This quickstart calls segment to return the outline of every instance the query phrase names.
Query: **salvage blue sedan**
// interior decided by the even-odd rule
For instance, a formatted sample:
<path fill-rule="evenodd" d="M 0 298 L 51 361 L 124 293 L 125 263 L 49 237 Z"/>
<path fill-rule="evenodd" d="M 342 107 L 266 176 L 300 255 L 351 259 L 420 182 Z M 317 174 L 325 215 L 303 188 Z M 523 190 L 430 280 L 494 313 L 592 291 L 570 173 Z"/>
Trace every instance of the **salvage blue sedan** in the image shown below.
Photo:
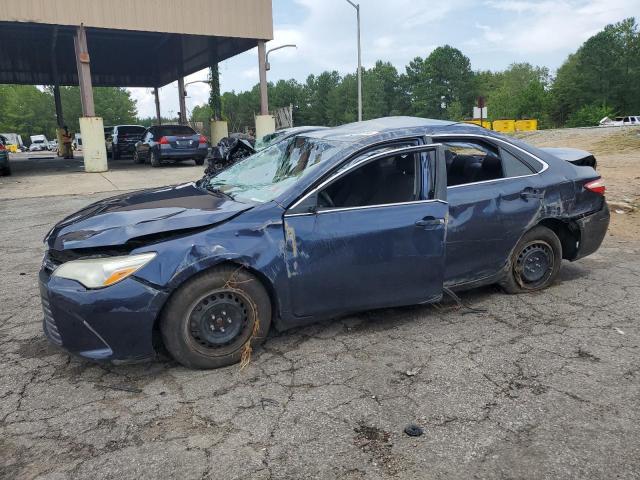
<path fill-rule="evenodd" d="M 563 259 L 573 261 L 597 251 L 610 223 L 604 184 L 593 167 L 596 160 L 586 151 L 563 160 L 564 150 L 545 151 L 476 126 L 423 119 L 393 117 L 311 132 L 284 140 L 214 175 L 192 183 L 125 194 L 95 203 L 61 221 L 46 237 L 47 248 L 39 278 L 44 314 L 44 330 L 50 341 L 81 357 L 122 362 L 152 357 L 161 345 L 181 364 L 195 368 L 212 368 L 236 363 L 252 346 L 262 343 L 272 325 L 280 330 L 361 310 L 440 301 L 445 289 L 463 289 L 495 283 L 511 294 L 547 288 L 556 278 Z"/>

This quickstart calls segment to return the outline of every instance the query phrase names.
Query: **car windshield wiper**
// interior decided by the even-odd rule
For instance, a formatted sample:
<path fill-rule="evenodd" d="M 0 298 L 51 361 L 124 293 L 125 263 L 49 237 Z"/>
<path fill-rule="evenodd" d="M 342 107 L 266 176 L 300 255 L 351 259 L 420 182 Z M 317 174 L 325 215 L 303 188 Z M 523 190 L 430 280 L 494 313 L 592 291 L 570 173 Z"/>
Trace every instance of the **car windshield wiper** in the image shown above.
<path fill-rule="evenodd" d="M 234 197 L 230 194 L 225 192 L 219 188 L 212 186 L 204 181 L 202 187 L 211 193 L 226 197 L 234 201 Z"/>

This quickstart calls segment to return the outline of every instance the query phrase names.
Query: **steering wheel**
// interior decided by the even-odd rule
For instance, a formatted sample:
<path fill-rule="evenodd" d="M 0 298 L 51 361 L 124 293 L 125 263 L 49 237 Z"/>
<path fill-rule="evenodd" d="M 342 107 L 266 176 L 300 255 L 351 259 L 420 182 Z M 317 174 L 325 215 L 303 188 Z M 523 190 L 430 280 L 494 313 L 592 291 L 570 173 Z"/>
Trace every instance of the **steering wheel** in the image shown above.
<path fill-rule="evenodd" d="M 335 205 L 329 194 L 324 190 L 319 193 L 319 198 L 327 205 L 322 206 L 335 207 Z"/>

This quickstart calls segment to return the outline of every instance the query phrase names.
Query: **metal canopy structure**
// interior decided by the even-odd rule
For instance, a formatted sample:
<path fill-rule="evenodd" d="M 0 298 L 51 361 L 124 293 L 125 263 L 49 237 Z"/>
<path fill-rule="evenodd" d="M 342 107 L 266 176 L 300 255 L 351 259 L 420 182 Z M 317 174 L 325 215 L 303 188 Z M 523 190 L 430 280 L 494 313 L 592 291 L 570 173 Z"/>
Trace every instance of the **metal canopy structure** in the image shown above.
<path fill-rule="evenodd" d="M 107 171 L 107 165 L 102 118 L 96 117 L 92 86 L 153 87 L 156 98 L 157 120 L 161 121 L 158 88 L 177 80 L 180 106 L 179 121 L 184 124 L 187 120 L 183 77 L 258 46 L 263 111 L 267 104 L 266 94 L 265 43 L 273 38 L 272 0 L 110 0 L 106 2 L 86 0 L 3 0 L 0 9 L 0 83 L 9 84 L 52 85 L 58 126 L 58 139 L 61 144 L 64 123 L 59 85 L 79 85 L 83 114 L 80 120 L 86 170 L 94 172 Z"/>
<path fill-rule="evenodd" d="M 111 0 L 107 3 L 83 0 L 3 0 L 0 10 L 0 83 L 52 85 L 79 85 L 74 47 L 74 37 L 79 26 L 84 25 L 91 62 L 91 78 L 94 86 L 159 87 L 255 47 L 261 41 L 267 41 L 273 38 L 272 0 Z"/>
<path fill-rule="evenodd" d="M 85 27 L 91 62 L 91 77 L 94 86 L 147 87 L 161 87 L 174 81 L 179 77 L 188 75 L 255 47 L 257 39 L 225 37 L 214 37 L 154 32 L 128 31 Z M 11 84 L 52 85 L 56 83 L 52 67 L 52 61 L 57 65 L 59 85 L 78 85 L 78 74 L 74 52 L 75 27 L 27 23 L 16 23 L 0 22 L 0 83 Z"/>

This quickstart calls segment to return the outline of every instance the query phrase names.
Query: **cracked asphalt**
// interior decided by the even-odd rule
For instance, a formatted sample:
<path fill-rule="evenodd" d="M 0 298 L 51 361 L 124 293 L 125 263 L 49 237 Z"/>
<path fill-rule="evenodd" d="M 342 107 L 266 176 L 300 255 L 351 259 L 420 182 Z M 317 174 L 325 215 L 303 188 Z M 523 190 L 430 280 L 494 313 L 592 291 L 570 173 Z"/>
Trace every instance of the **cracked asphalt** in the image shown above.
<path fill-rule="evenodd" d="M 168 360 L 128 366 L 97 365 L 73 358 L 48 345 L 41 332 L 41 313 L 37 282 L 44 234 L 59 218 L 106 194 L 5 200 L 0 203 L 0 437 L 0 479 L 157 479 L 161 478 L 262 479 L 502 478 L 507 479 L 640 478 L 640 281 L 640 240 L 609 237 L 598 253 L 574 264 L 564 263 L 558 284 L 537 294 L 508 296 L 491 287 L 460 294 L 463 302 L 475 309 L 458 308 L 455 303 L 368 312 L 279 334 L 272 334 L 244 371 L 235 366 L 213 371 L 189 371 Z M 411 422 L 425 428 L 422 437 L 408 437 L 402 431 Z"/>

